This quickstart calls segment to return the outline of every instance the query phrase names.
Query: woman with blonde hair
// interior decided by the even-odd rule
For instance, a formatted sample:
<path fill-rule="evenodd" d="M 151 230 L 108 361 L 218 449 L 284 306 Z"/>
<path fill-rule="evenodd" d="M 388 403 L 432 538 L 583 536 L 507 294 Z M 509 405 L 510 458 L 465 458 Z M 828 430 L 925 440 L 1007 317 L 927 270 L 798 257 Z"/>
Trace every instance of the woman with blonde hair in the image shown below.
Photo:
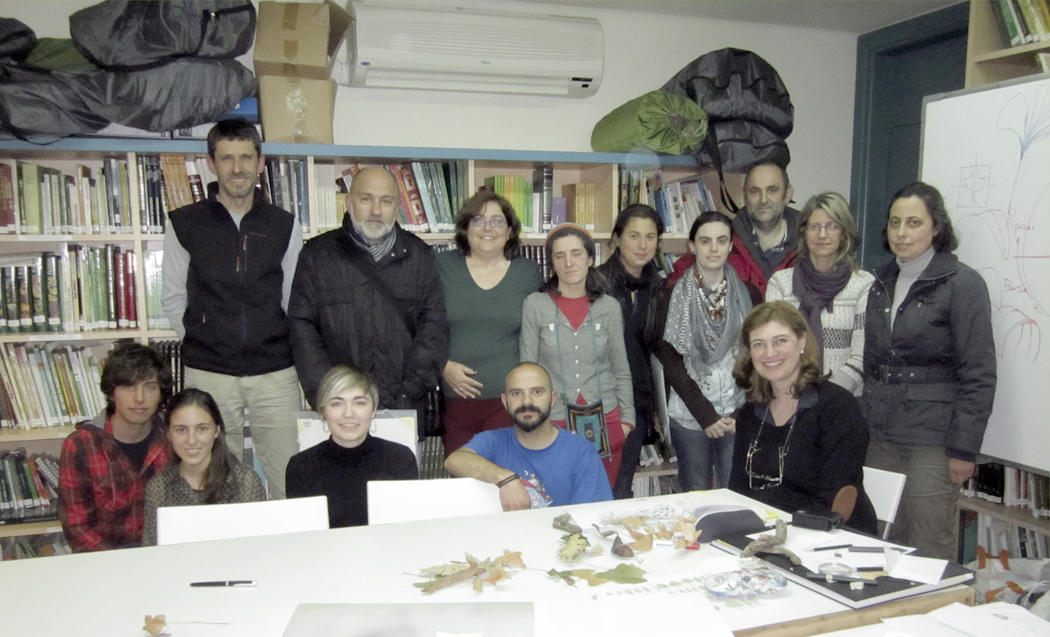
<path fill-rule="evenodd" d="M 328 497 L 329 523 L 331 528 L 368 525 L 366 484 L 370 480 L 401 480 L 418 479 L 418 469 L 413 452 L 406 446 L 369 435 L 378 402 L 378 388 L 367 373 L 344 365 L 332 367 L 322 380 L 317 395 L 317 410 L 331 434 L 329 439 L 292 457 L 285 472 L 288 498 L 324 495 Z"/>
<path fill-rule="evenodd" d="M 783 301 L 760 304 L 748 315 L 742 326 L 740 348 L 734 373 L 738 385 L 746 392 L 748 401 L 736 414 L 736 434 L 729 489 L 791 513 L 800 510 L 820 513 L 839 512 L 850 528 L 873 534 L 877 531 L 874 510 L 863 489 L 863 465 L 868 443 L 868 430 L 854 395 L 835 383 L 827 382 L 819 364 L 819 350 L 805 318 L 791 305 Z"/>
<path fill-rule="evenodd" d="M 856 257 L 859 237 L 853 216 L 844 197 L 836 192 L 826 192 L 809 198 L 800 215 L 798 244 L 799 256 L 794 267 L 777 272 L 769 280 L 765 301 L 787 301 L 800 310 L 806 318 L 823 358 L 822 370 L 830 375 L 830 380 L 859 397 L 863 386 L 864 332 L 869 289 L 875 279 L 870 273 L 860 270 Z"/>

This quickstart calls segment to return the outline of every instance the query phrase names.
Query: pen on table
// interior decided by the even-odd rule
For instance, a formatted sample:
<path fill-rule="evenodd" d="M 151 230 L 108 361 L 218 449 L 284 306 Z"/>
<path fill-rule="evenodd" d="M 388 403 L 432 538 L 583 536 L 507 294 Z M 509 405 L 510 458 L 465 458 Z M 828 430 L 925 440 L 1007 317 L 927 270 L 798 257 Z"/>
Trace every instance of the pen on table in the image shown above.
<path fill-rule="evenodd" d="M 894 547 L 872 546 L 849 546 L 848 551 L 856 553 L 883 553 L 886 548 L 893 550 L 900 550 Z"/>
<path fill-rule="evenodd" d="M 808 549 L 814 551 L 824 551 L 850 548 L 854 545 L 850 544 L 839 544 L 835 545 L 820 546 L 813 548 Z"/>
<path fill-rule="evenodd" d="M 227 580 L 223 581 L 211 581 L 191 582 L 190 587 L 252 587 L 257 585 L 256 580 Z"/>
<path fill-rule="evenodd" d="M 817 573 L 806 573 L 805 576 L 809 579 L 821 581 L 828 581 L 848 583 L 852 583 L 856 582 L 872 586 L 877 586 L 877 582 L 873 580 L 855 577 Z"/>

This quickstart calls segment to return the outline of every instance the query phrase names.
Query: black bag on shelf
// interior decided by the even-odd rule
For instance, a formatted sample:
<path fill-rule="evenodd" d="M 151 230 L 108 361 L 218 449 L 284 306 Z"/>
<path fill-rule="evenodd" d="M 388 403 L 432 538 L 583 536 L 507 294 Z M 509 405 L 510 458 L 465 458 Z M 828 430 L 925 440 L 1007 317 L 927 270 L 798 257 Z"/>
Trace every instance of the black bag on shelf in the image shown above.
<path fill-rule="evenodd" d="M 37 39 L 33 30 L 19 20 L 10 18 L 0 18 L 0 60 L 12 60 L 16 62 L 21 61 L 35 45 Z"/>
<path fill-rule="evenodd" d="M 726 48 L 704 54 L 685 67 L 663 86 L 663 90 L 689 96 L 707 113 L 709 121 L 708 135 L 699 149 L 693 152 L 699 165 L 713 167 L 719 174 L 721 200 L 732 211 L 739 209 L 726 190 L 723 171 L 744 172 L 755 164 L 770 161 L 786 167 L 791 158 L 784 140 L 793 130 L 793 107 L 786 87 L 774 67 L 754 52 L 732 48 Z"/>
<path fill-rule="evenodd" d="M 102 129 L 110 122 L 104 118 L 94 113 L 76 88 L 67 81 L 67 74 L 32 70 L 8 64 L 0 64 L 0 138 L 17 138 L 27 142 L 29 137 L 39 136 L 62 137 L 79 134 L 89 134 Z"/>
<path fill-rule="evenodd" d="M 162 2 L 145 0 L 107 0 L 76 12 L 69 17 L 71 37 L 85 56 L 101 68 L 116 69 L 148 68 L 162 65 L 186 57 L 221 59 L 231 59 L 244 54 L 251 48 L 256 30 L 256 11 L 253 4 L 246 0 L 167 0 Z"/>

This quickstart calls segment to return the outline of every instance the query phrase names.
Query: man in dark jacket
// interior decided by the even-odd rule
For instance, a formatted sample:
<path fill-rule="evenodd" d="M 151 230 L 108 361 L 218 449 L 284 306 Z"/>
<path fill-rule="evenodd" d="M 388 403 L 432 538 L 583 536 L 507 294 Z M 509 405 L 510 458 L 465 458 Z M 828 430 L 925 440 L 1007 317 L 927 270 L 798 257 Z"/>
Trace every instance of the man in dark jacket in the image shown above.
<path fill-rule="evenodd" d="M 223 416 L 227 444 L 239 460 L 243 454 L 243 425 L 247 408 L 256 452 L 267 479 L 270 498 L 284 498 L 284 475 L 288 460 L 298 451 L 294 413 L 302 406 L 293 362 L 285 312 L 302 239 L 301 227 L 290 213 L 266 202 L 256 185 L 264 164 L 257 127 L 241 118 L 217 123 L 208 134 L 208 163 L 218 181 L 209 185 L 209 198 L 170 212 L 164 245 L 162 306 L 182 343 L 182 356 L 186 367 L 185 384 L 209 392 L 215 399 Z"/>
<path fill-rule="evenodd" d="M 448 355 L 449 330 L 445 315 L 444 298 L 430 246 L 394 222 L 401 198 L 394 177 L 383 167 L 367 167 L 355 174 L 347 199 L 347 210 L 342 227 L 310 240 L 303 248 L 292 287 L 289 312 L 292 345 L 296 369 L 308 399 L 314 407 L 320 381 L 333 365 L 350 364 L 370 374 L 379 386 L 379 408 L 422 410 L 426 388 L 435 387 Z"/>
<path fill-rule="evenodd" d="M 755 286 L 763 297 L 769 279 L 774 272 L 793 266 L 797 256 L 799 211 L 787 206 L 794 194 L 785 169 L 774 163 L 768 162 L 752 166 L 745 179 L 744 188 L 746 207 L 738 212 L 733 222 L 733 246 L 727 261 L 742 280 Z M 694 263 L 693 255 L 687 254 L 675 262 L 674 271 L 668 282 L 670 288 Z"/>

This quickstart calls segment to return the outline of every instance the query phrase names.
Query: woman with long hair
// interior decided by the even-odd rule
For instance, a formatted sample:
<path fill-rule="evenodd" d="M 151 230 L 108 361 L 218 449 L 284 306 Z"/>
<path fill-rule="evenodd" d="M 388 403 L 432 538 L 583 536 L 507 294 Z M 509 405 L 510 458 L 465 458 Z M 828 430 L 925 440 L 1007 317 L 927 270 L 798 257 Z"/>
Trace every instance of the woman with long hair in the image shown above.
<path fill-rule="evenodd" d="M 146 487 L 143 546 L 155 545 L 157 541 L 157 509 L 161 507 L 262 501 L 266 499 L 266 493 L 259 478 L 253 470 L 241 464 L 226 447 L 224 423 L 219 409 L 210 393 L 190 387 L 178 393 L 172 398 L 165 420 L 165 429 L 176 459 L 174 463 L 150 480 Z"/>
<path fill-rule="evenodd" d="M 869 288 L 875 279 L 870 273 L 860 270 L 856 257 L 859 238 L 855 222 L 845 198 L 834 192 L 826 192 L 809 198 L 800 215 L 798 243 L 799 255 L 794 267 L 774 273 L 768 283 L 765 301 L 785 300 L 801 310 L 814 334 L 821 353 L 823 370 L 830 375 L 830 380 L 859 396 L 863 385 L 864 330 Z"/>
<path fill-rule="evenodd" d="M 729 479 L 735 428 L 734 412 L 744 401 L 744 392 L 737 387 L 732 375 L 738 344 L 740 327 L 755 303 L 761 302 L 757 288 L 740 280 L 733 268 L 726 263 L 732 244 L 732 222 L 721 212 L 709 211 L 700 215 L 691 226 L 688 247 L 693 257 L 693 266 L 662 299 L 658 308 L 663 337 L 656 348 L 670 391 L 668 406 L 672 444 L 676 452 L 680 485 L 684 491 L 711 489 L 713 473 L 719 487 L 726 487 Z"/>
<path fill-rule="evenodd" d="M 291 457 L 286 472 L 286 485 L 289 498 L 325 495 L 328 499 L 329 523 L 331 528 L 367 525 L 367 481 L 372 480 L 399 480 L 418 479 L 418 468 L 414 453 L 407 446 L 369 435 L 379 397 L 378 387 L 368 373 L 340 364 L 329 370 L 322 379 L 317 394 L 317 411 L 331 435 L 328 439 Z"/>
<path fill-rule="evenodd" d="M 563 224 L 550 231 L 544 250 L 553 272 L 540 291 L 527 297 L 523 306 L 520 345 L 520 361 L 537 363 L 549 371 L 558 397 L 550 416 L 553 423 L 591 440 L 602 459 L 611 485 L 615 484 L 619 469 L 623 442 L 635 423 L 632 380 L 624 339 L 623 314 L 618 302 L 605 293 L 604 277 L 593 268 L 596 253 L 594 241 L 587 231 L 573 224 Z"/>
<path fill-rule="evenodd" d="M 876 532 L 875 512 L 863 489 L 863 463 L 868 444 L 868 430 L 855 397 L 843 387 L 827 381 L 819 364 L 819 351 L 805 317 L 791 305 L 782 301 L 759 304 L 744 321 L 734 376 L 749 400 L 737 413 L 735 443 L 729 489 L 788 512 L 840 513 L 849 527 L 872 535 Z"/>
<path fill-rule="evenodd" d="M 605 276 L 608 284 L 608 294 L 620 303 L 624 321 L 624 340 L 632 377 L 636 424 L 635 429 L 629 433 L 623 447 L 621 466 L 613 488 L 614 498 L 633 498 L 633 478 L 640 459 L 642 445 L 650 435 L 656 401 L 650 357 L 657 341 L 656 302 L 665 281 L 654 261 L 664 229 L 662 220 L 652 207 L 644 204 L 633 204 L 619 213 L 611 233 L 610 244 L 615 249 L 608 260 L 596 269 Z"/>
<path fill-rule="evenodd" d="M 510 203 L 494 192 L 481 192 L 467 200 L 456 218 L 455 239 L 458 249 L 437 254 L 438 275 L 443 288 L 450 331 L 449 360 L 445 363 L 442 376 L 445 401 L 442 420 L 445 430 L 443 442 L 446 457 L 480 432 L 512 426 L 511 421 L 500 398 L 506 376 L 519 362 L 519 342 L 523 303 L 526 297 L 539 289 L 543 282 L 539 264 L 519 256 L 521 224 Z"/>
<path fill-rule="evenodd" d="M 951 253 L 959 246 L 941 194 L 929 184 L 915 182 L 900 189 L 891 200 L 885 232 L 887 243 L 896 258 L 874 271 L 876 279 L 868 296 L 864 358 L 865 383 L 861 404 L 873 436 L 866 463 L 873 467 L 908 475 L 897 519 L 890 536 L 930 557 L 954 559 L 955 492 L 973 474 L 992 407 L 996 384 L 996 357 L 991 324 L 991 307 L 985 279 Z"/>

